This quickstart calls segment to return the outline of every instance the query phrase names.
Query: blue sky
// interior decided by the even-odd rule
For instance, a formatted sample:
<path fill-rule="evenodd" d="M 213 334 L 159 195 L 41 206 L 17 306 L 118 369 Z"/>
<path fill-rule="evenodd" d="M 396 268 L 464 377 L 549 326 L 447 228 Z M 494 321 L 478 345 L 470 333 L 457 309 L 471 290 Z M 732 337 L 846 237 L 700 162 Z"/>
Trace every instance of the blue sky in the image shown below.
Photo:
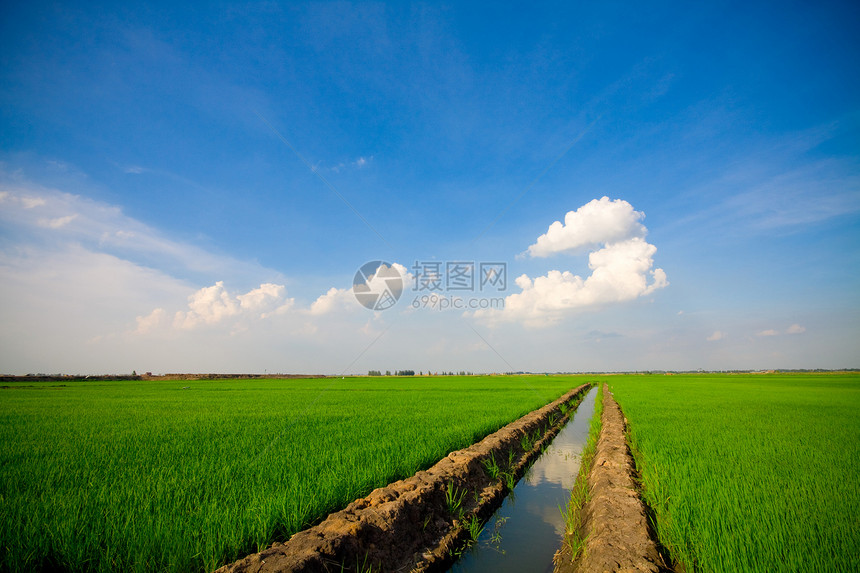
<path fill-rule="evenodd" d="M 507 371 L 860 367 L 860 51 L 860 6 L 851 2 L 686 4 L 565 3 L 484 5 L 333 2 L 132 6 L 10 2 L 0 18 L 0 372 L 214 371 L 361 373 L 371 369 Z M 412 309 L 415 261 L 504 261 L 509 275 L 504 310 Z M 352 297 L 353 274 L 363 263 L 379 259 L 400 265 L 407 285 L 397 307 L 368 311 Z"/>

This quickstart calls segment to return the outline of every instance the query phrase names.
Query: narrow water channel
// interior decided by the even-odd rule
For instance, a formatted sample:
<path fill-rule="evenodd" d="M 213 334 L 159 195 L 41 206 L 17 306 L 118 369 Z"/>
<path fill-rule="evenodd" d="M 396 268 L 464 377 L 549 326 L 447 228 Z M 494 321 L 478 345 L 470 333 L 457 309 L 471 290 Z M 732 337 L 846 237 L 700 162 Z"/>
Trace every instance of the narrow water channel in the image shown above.
<path fill-rule="evenodd" d="M 580 455 L 586 443 L 597 390 L 592 388 L 578 407 L 574 415 L 508 496 L 495 514 L 486 524 L 478 540 L 449 571 L 453 573 L 536 573 L 553 572 L 552 557 L 560 547 L 564 532 L 564 521 L 559 508 L 567 505 L 580 465 Z"/>

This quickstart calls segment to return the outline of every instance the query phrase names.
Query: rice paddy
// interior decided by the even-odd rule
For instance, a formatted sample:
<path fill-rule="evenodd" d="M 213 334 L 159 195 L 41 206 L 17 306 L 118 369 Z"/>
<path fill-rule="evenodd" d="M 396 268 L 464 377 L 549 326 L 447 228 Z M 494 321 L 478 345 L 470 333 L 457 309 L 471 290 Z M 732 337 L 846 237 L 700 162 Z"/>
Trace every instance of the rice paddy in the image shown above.
<path fill-rule="evenodd" d="M 296 380 L 140 381 L 13 384 L 0 390 L 0 567 L 5 571 L 63 570 L 70 571 L 208 571 L 288 536 L 376 488 L 430 466 L 452 450 L 463 448 L 514 419 L 549 402 L 583 381 L 573 377 L 449 377 L 432 378 L 402 377 Z"/>
<path fill-rule="evenodd" d="M 856 571 L 860 536 L 860 374 L 651 375 L 518 377 L 396 377 L 298 380 L 132 381 L 11 384 L 0 391 L 0 571 L 209 571 L 293 534 L 377 487 L 408 476 L 583 383 L 605 380 L 625 413 L 647 503 L 653 508 L 658 539 L 687 571 Z"/>
<path fill-rule="evenodd" d="M 860 374 L 821 374 L 775 374 L 647 376 L 614 376 L 606 378 L 629 422 L 630 439 L 642 477 L 644 498 L 656 513 L 656 528 L 661 543 L 690 571 L 718 572 L 739 571 L 860 571 L 860 476 Z"/>

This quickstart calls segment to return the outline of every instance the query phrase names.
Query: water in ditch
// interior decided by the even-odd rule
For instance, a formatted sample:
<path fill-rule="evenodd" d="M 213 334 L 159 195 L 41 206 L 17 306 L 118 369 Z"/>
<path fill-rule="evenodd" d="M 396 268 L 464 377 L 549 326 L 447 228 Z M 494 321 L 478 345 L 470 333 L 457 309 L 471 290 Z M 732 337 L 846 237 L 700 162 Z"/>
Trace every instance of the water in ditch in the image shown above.
<path fill-rule="evenodd" d="M 597 390 L 592 388 L 578 407 L 573 417 L 558 434 L 547 449 L 531 467 L 499 509 L 486 524 L 478 540 L 449 571 L 453 573 L 535 573 L 553 572 L 553 554 L 560 548 L 564 532 L 564 522 L 560 509 L 566 507 L 580 466 L 580 455 L 586 443 Z"/>

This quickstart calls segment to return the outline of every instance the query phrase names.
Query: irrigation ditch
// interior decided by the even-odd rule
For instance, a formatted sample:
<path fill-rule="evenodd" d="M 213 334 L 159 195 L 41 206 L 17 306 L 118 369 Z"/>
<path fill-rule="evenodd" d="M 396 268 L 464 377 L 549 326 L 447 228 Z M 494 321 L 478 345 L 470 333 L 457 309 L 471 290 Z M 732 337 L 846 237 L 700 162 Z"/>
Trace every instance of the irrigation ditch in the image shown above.
<path fill-rule="evenodd" d="M 668 553 L 659 544 L 649 519 L 650 510 L 640 497 L 638 474 L 626 437 L 627 420 L 609 390 L 603 392 L 603 411 L 601 417 L 601 427 L 586 485 L 588 493 L 584 504 L 578 511 L 579 529 L 568 534 L 566 541 L 555 557 L 555 573 L 585 573 L 609 571 L 640 572 L 656 572 L 684 571 L 683 567 L 675 563 L 671 568 Z M 571 548 L 581 546 L 582 550 L 573 555 Z M 569 537 L 576 537 L 572 543 Z"/>
<path fill-rule="evenodd" d="M 252 573 L 275 572 L 310 573 L 361 572 L 412 572 L 417 573 L 445 571 L 474 540 L 484 523 L 490 518 L 534 460 L 538 458 L 565 424 L 592 384 L 583 384 L 547 405 L 522 417 L 467 448 L 453 452 L 427 470 L 374 491 L 314 526 L 297 533 L 284 543 L 276 543 L 265 550 L 219 568 L 215 573 Z"/>
<path fill-rule="evenodd" d="M 550 573 L 553 568 L 555 555 L 569 526 L 569 517 L 564 508 L 568 507 L 578 477 L 581 463 L 586 464 L 585 473 L 589 466 L 583 454 L 588 442 L 599 391 L 593 387 L 586 394 L 571 418 L 554 438 L 549 446 L 529 468 L 484 527 L 477 540 L 450 569 L 450 573 Z"/>

